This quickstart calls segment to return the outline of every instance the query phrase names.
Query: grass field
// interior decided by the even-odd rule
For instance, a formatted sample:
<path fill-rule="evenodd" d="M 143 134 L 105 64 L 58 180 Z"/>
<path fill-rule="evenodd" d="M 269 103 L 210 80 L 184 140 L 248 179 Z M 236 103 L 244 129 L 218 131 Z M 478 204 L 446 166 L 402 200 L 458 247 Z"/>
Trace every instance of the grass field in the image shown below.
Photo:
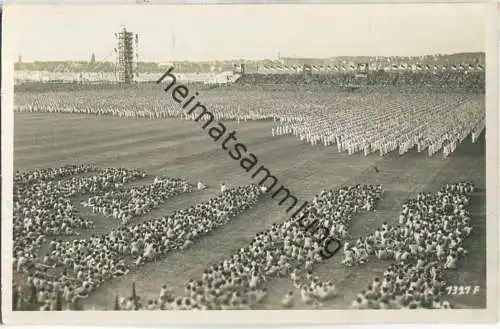
<path fill-rule="evenodd" d="M 486 304 L 485 195 L 485 150 L 484 135 L 476 145 L 468 139 L 446 160 L 439 154 L 430 158 L 424 153 L 410 152 L 403 156 L 393 153 L 383 157 L 373 154 L 367 157 L 360 154 L 350 156 L 338 153 L 336 147 L 311 146 L 291 137 L 271 137 L 272 122 L 228 122 L 226 128 L 237 131 L 236 135 L 259 159 L 259 163 L 265 166 L 300 200 L 309 200 L 322 189 L 330 189 L 342 184 L 362 183 L 369 184 L 383 184 L 386 193 L 376 212 L 355 217 L 351 230 L 353 236 L 363 236 L 379 227 L 383 221 L 395 223 L 403 200 L 421 191 L 435 191 L 444 183 L 460 180 L 471 180 L 479 188 L 472 198 L 473 235 L 465 244 L 470 253 L 459 265 L 459 270 L 449 274 L 450 282 L 455 285 L 481 285 L 481 293 L 475 296 L 466 296 L 451 300 L 461 307 L 484 308 Z M 145 217 L 155 216 L 188 206 L 216 195 L 221 181 L 234 186 L 251 183 L 251 177 L 216 144 L 206 134 L 197 123 L 177 120 L 154 121 L 62 114 L 15 114 L 14 166 L 16 170 L 43 167 L 58 167 L 65 164 L 82 163 L 93 163 L 99 166 L 137 168 L 146 169 L 150 175 L 161 174 L 173 177 L 189 177 L 192 183 L 202 180 L 210 189 L 178 196 L 168 201 L 164 206 Z M 115 294 L 129 295 L 132 281 L 136 280 L 137 290 L 143 297 L 156 296 L 161 285 L 166 283 L 180 293 L 187 278 L 198 278 L 207 265 L 220 261 L 234 250 L 247 244 L 255 234 L 274 223 L 286 219 L 285 208 L 277 205 L 276 201 L 268 198 L 220 230 L 204 238 L 187 250 L 173 254 L 159 262 L 148 264 L 124 277 L 105 284 L 90 296 L 85 308 L 112 309 Z M 323 308 L 347 308 L 355 295 L 367 285 L 369 279 L 380 274 L 388 264 L 374 261 L 359 267 L 346 269 L 340 262 L 341 252 L 319 266 L 316 272 L 321 278 L 331 278 L 339 289 L 339 297 L 325 304 Z M 270 307 L 275 307 L 286 291 L 292 288 L 290 280 L 277 279 L 271 283 Z M 105 232 L 115 225 L 114 220 L 81 211 L 97 221 L 97 231 Z M 374 173 L 372 169 L 376 164 L 380 173 Z M 307 308 L 298 303 L 296 308 Z"/>

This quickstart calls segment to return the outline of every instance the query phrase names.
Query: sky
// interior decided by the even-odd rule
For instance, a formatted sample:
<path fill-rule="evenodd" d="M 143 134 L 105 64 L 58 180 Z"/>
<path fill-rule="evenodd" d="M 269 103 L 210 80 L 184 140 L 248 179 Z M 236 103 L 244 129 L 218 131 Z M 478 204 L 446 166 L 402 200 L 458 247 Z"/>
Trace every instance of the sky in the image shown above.
<path fill-rule="evenodd" d="M 426 54 L 485 51 L 486 9 L 484 5 L 464 4 L 410 4 L 366 5 L 333 4 L 329 5 L 43 5 L 4 5 L 4 33 L 10 39 L 13 49 L 9 50 L 22 55 L 23 62 L 59 60 L 89 60 L 93 52 L 97 61 L 115 61 L 116 39 L 114 35 L 122 26 L 139 35 L 139 53 L 140 61 L 166 62 L 176 60 L 276 59 L 279 52 L 282 57 L 306 57 L 321 58 L 337 56 L 417 56 Z"/>

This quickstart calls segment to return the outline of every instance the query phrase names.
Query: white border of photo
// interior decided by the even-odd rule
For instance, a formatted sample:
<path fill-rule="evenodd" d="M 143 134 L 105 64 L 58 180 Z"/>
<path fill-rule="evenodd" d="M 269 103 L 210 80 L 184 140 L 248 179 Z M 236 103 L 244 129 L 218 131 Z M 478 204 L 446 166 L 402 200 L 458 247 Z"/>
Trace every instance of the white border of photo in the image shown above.
<path fill-rule="evenodd" d="M 124 312 L 104 311 L 64 312 L 47 312 L 11 311 L 12 279 L 11 253 L 12 247 L 12 222 L 13 150 L 13 64 L 17 56 L 14 46 L 16 31 L 9 29 L 9 21 L 23 18 L 9 16 L 10 7 L 33 2 L 15 0 L 3 5 L 2 84 L 2 109 L 1 113 L 2 187 L 2 310 L 3 322 L 7 324 L 48 325 L 90 325 L 94 326 L 113 325 L 117 326 L 130 325 L 140 326 L 169 325 L 297 325 L 368 324 L 467 324 L 494 323 L 498 321 L 498 296 L 499 292 L 498 277 L 498 265 L 499 235 L 498 216 L 499 184 L 498 173 L 500 169 L 498 158 L 499 154 L 498 78 L 499 74 L 498 57 L 499 45 L 498 5 L 493 3 L 487 4 L 482 2 L 477 6 L 483 6 L 487 13 L 486 50 L 486 148 L 487 166 L 486 170 L 487 257 L 487 309 L 417 310 L 329 310 L 217 311 L 200 312 L 194 313 L 187 311 L 144 311 Z M 232 1 L 149 1 L 156 3 L 235 3 Z M 314 3 L 340 3 L 321 1 L 301 1 L 302 5 Z M 135 3 L 135 1 L 109 1 L 106 3 Z M 91 3 L 95 1 L 70 1 L 64 3 Z M 267 1 L 256 1 L 250 3 L 271 3 Z M 61 5 L 63 2 L 47 1 Z M 452 10 L 453 6 L 452 2 L 447 2 Z"/>

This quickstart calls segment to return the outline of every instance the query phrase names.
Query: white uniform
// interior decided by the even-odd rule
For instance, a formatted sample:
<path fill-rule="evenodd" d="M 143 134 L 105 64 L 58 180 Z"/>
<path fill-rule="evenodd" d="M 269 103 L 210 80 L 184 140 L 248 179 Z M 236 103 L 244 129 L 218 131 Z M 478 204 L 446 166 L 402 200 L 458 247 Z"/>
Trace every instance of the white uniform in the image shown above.
<path fill-rule="evenodd" d="M 206 187 L 200 180 L 197 185 L 198 190 L 202 190 L 206 188 Z"/>

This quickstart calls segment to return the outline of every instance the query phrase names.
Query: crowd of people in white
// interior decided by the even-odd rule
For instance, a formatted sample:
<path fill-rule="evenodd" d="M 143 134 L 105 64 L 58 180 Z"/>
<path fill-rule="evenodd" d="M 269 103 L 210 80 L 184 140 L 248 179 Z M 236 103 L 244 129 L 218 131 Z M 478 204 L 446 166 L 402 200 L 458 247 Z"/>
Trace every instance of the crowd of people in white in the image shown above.
<path fill-rule="evenodd" d="M 189 114 L 176 102 L 166 96 L 162 89 L 156 89 L 123 93 L 115 91 L 98 92 L 86 91 L 79 97 L 75 97 L 75 92 L 41 93 L 24 92 L 15 94 L 15 100 L 14 105 L 15 111 L 22 112 L 61 113 L 106 116 L 112 116 L 131 119 L 142 119 L 161 120 L 169 118 L 176 118 L 191 120 L 197 117 L 198 113 Z M 279 97 L 273 93 L 267 93 L 247 91 L 243 100 L 240 90 L 207 91 L 197 100 L 208 108 L 216 120 L 232 120 L 236 121 L 265 120 L 277 118 L 282 112 L 283 116 L 289 108 L 294 107 L 307 110 L 308 106 L 299 95 L 289 92 Z M 309 100 L 314 101 L 313 97 L 309 95 Z M 327 99 L 326 93 L 322 98 Z"/>
<path fill-rule="evenodd" d="M 389 97 L 370 101 L 366 98 L 347 99 L 332 104 L 329 108 L 321 109 L 313 114 L 301 117 L 297 115 L 287 118 L 280 118 L 279 122 L 272 130 L 272 136 L 293 135 L 313 145 L 320 144 L 327 146 L 336 144 L 339 152 L 346 152 L 351 155 L 362 151 L 365 156 L 377 151 L 381 157 L 390 152 L 398 150 L 401 155 L 416 147 L 419 153 L 427 149 L 429 157 L 442 150 L 443 157 L 449 156 L 461 142 L 470 135 L 473 142 L 477 141 L 485 127 L 485 114 L 484 99 L 476 96 L 440 94 L 424 95 L 402 95 L 393 94 Z"/>
<path fill-rule="evenodd" d="M 13 269 L 19 279 L 14 288 L 15 301 L 13 309 L 22 309 L 22 304 L 27 304 L 35 310 L 55 310 L 60 304 L 72 309 L 81 308 L 79 301 L 85 299 L 88 294 L 107 280 L 127 274 L 130 269 L 164 256 L 170 251 L 187 248 L 200 237 L 224 225 L 238 214 L 254 205 L 263 192 L 257 185 L 251 185 L 226 189 L 218 196 L 186 209 L 176 211 L 169 215 L 135 224 L 121 225 L 102 235 L 93 234 L 89 239 L 67 239 L 60 235 L 74 236 L 80 234 L 79 230 L 93 228 L 93 223 L 80 217 L 71 203 L 71 198 L 81 194 L 97 194 L 116 188 L 122 188 L 124 184 L 147 176 L 143 171 L 111 168 L 101 169 L 84 165 L 45 170 L 36 170 L 16 174 L 14 184 L 14 244 Z M 174 189 L 176 184 L 163 184 L 165 177 L 156 179 L 157 188 Z M 71 177 L 71 174 L 95 172 L 93 176 Z"/>
<path fill-rule="evenodd" d="M 77 230 L 83 228 L 93 228 L 93 222 L 80 216 L 72 202 L 72 198 L 80 194 L 93 193 L 117 187 L 141 177 L 145 177 L 146 173 L 136 170 L 128 170 L 120 168 L 108 168 L 102 169 L 89 165 L 75 165 L 52 169 L 42 169 L 16 173 L 14 178 L 13 211 L 14 255 L 21 264 L 35 257 L 36 249 L 40 244 L 44 236 L 78 235 Z M 91 172 L 96 175 L 90 176 L 77 175 Z"/>
<path fill-rule="evenodd" d="M 384 271 L 382 279 L 375 277 L 370 285 L 357 296 L 351 307 L 355 309 L 443 309 L 452 308 L 451 302 L 442 299 L 447 284 L 444 275 L 445 270 L 455 268 L 458 258 L 467 253 L 462 244 L 471 232 L 470 216 L 466 208 L 469 203 L 468 194 L 474 191 L 474 186 L 467 181 L 454 184 L 448 184 L 436 193 L 419 193 L 417 197 L 404 203 L 399 220 L 399 225 L 391 226 L 385 223 L 368 237 L 351 240 L 346 229 L 354 213 L 361 210 L 374 210 L 378 199 L 383 196 L 382 186 L 347 186 L 334 191 L 322 191 L 300 215 L 281 224 L 273 224 L 270 229 L 257 234 L 249 245 L 221 262 L 205 269 L 200 280 L 190 279 L 186 282 L 184 296 L 174 295 L 166 285 L 160 287 L 158 296 L 143 299 L 135 291 L 128 297 L 116 297 L 115 310 L 202 310 L 219 309 L 226 310 L 263 308 L 268 296 L 268 288 L 273 277 L 289 277 L 297 291 L 291 290 L 284 295 L 281 302 L 283 309 L 300 304 L 304 306 L 320 307 L 330 299 L 338 296 L 334 281 L 324 281 L 312 274 L 313 265 L 323 259 L 317 254 L 321 247 L 317 242 L 323 231 L 311 236 L 298 225 L 298 219 L 308 217 L 310 221 L 319 220 L 322 227 L 330 229 L 328 235 L 345 241 L 343 265 L 351 267 L 368 262 L 374 257 L 394 262 Z"/>
<path fill-rule="evenodd" d="M 429 157 L 441 151 L 443 157 L 448 157 L 469 135 L 475 143 L 485 128 L 485 102 L 483 94 L 435 93 L 374 93 L 352 94 L 325 92 L 308 93 L 304 92 L 264 92 L 246 91 L 243 100 L 239 91 L 225 90 L 206 92 L 200 100 L 213 115 L 215 120 L 233 120 L 238 122 L 256 120 L 272 120 L 276 123 L 271 132 L 272 136 L 292 135 L 313 145 L 321 144 L 325 146 L 336 145 L 338 152 L 346 152 L 351 155 L 362 151 L 365 156 L 375 152 L 382 156 L 397 150 L 401 156 L 414 148 L 419 152 L 427 151 Z M 112 91 L 92 97 L 92 92 L 86 92 L 85 96 L 75 97 L 74 93 L 22 93 L 16 94 L 15 110 L 24 112 L 75 113 L 100 116 L 105 115 L 127 118 L 161 120 L 169 118 L 178 118 L 186 120 L 193 120 L 198 118 L 200 111 L 195 111 L 190 114 L 176 102 L 162 94 L 145 91 L 141 94 L 131 93 L 117 95 Z M 207 120 L 209 116 L 203 116 L 200 120 Z"/>
<path fill-rule="evenodd" d="M 262 308 L 267 296 L 267 284 L 274 277 L 289 277 L 299 292 L 291 291 L 284 296 L 282 303 L 283 307 L 292 307 L 296 302 L 296 294 L 300 295 L 300 299 L 303 303 L 318 306 L 325 300 L 336 296 L 336 288 L 332 281 L 323 282 L 311 274 L 314 265 L 324 260 L 320 253 L 324 247 L 321 242 L 326 236 L 344 241 L 350 237 L 347 230 L 354 214 L 363 210 L 368 211 L 375 210 L 376 202 L 383 196 L 382 186 L 358 185 L 356 186 L 344 186 L 336 190 L 322 191 L 298 215 L 279 224 L 275 223 L 268 229 L 257 234 L 248 246 L 239 249 L 236 253 L 217 264 L 207 267 L 199 279 L 189 279 L 186 283 L 184 296 L 175 296 L 167 286 L 160 287 L 158 296 L 143 299 L 139 296 L 118 297 L 115 309 L 130 310 L 144 309 L 149 310 L 160 310 L 249 309 Z M 313 233 L 305 230 L 298 221 L 316 221 L 316 225 L 322 228 Z"/>
<path fill-rule="evenodd" d="M 108 217 L 112 217 L 118 220 L 123 224 L 129 223 L 132 218 L 144 215 L 155 209 L 159 208 L 167 199 L 180 194 L 193 191 L 192 187 L 186 180 L 177 178 L 155 177 L 153 184 L 130 187 L 121 187 L 105 192 L 100 195 L 95 195 L 88 198 L 88 200 L 81 203 L 84 207 L 90 207 L 93 213 L 97 213 Z"/>
<path fill-rule="evenodd" d="M 326 237 L 343 242 L 343 264 L 350 267 L 369 262 L 373 258 L 394 261 L 380 279 L 376 278 L 353 302 L 352 307 L 360 309 L 375 308 L 451 308 L 450 302 L 440 300 L 445 284 L 443 277 L 444 270 L 456 268 L 458 258 L 467 253 L 462 244 L 471 231 L 468 194 L 475 190 L 470 182 L 445 185 L 438 193 L 422 193 L 404 203 L 398 225 L 391 226 L 385 223 L 370 236 L 353 240 L 347 230 L 354 214 L 362 211 L 375 211 L 377 201 L 383 197 L 383 186 L 363 185 L 343 186 L 336 190 L 322 191 L 297 215 L 258 233 L 248 245 L 226 259 L 205 269 L 201 278 L 186 281 L 185 295 L 174 295 L 167 286 L 162 286 L 157 297 L 136 296 L 117 297 L 115 309 L 134 310 L 264 309 L 270 282 L 275 277 L 289 278 L 294 288 L 283 296 L 282 307 L 287 308 L 299 304 L 320 308 L 325 301 L 338 295 L 334 281 L 323 281 L 312 274 L 314 267 L 325 259 L 320 254 Z M 80 309 L 80 302 L 104 282 L 126 274 L 133 268 L 163 257 L 170 251 L 187 248 L 200 237 L 224 225 L 236 215 L 253 206 L 266 191 L 257 185 L 229 188 L 223 185 L 219 196 L 183 210 L 178 210 L 167 216 L 129 225 L 121 225 L 107 233 L 84 239 L 69 239 L 60 236 L 77 236 L 82 230 L 92 228 L 93 223 L 80 217 L 71 203 L 71 198 L 81 194 L 105 195 L 116 188 L 125 191 L 124 184 L 146 176 L 143 171 L 118 168 L 99 169 L 94 166 L 77 165 L 15 173 L 14 194 L 14 269 L 19 277 L 14 287 L 15 303 L 18 310 L 25 304 L 34 305 L 36 310 L 56 310 L 64 305 L 69 309 Z M 166 178 L 157 177 L 152 185 L 144 188 L 146 200 L 151 191 L 174 191 L 180 187 L 184 192 L 192 189 L 185 181 L 174 179 L 168 184 Z M 117 204 L 109 193 L 106 202 Z M 311 225 L 317 226 L 312 232 L 303 228 Z M 136 204 L 129 195 L 124 199 Z M 128 191 L 141 188 L 132 186 Z"/>
<path fill-rule="evenodd" d="M 334 281 L 323 281 L 311 273 L 315 265 L 325 259 L 320 255 L 325 237 L 343 241 L 344 265 L 354 266 L 368 262 L 374 257 L 395 262 L 384 273 L 381 279 L 377 278 L 353 301 L 352 308 L 450 308 L 450 303 L 441 300 L 444 270 L 456 267 L 457 259 L 467 253 L 462 244 L 471 231 L 468 194 L 475 189 L 470 183 L 447 184 L 439 193 L 422 193 L 404 204 L 397 226 L 385 224 L 371 235 L 352 241 L 348 231 L 353 215 L 361 211 L 374 211 L 378 200 L 384 196 L 382 186 L 363 185 L 343 186 L 336 190 L 322 191 L 296 216 L 258 233 L 249 244 L 226 259 L 205 269 L 201 278 L 186 281 L 184 296 L 174 295 L 167 286 L 161 287 L 157 296 L 129 296 L 117 298 L 115 309 L 132 310 L 254 309 L 264 307 L 269 281 L 274 277 L 290 278 L 293 288 L 283 296 L 282 307 L 291 307 L 298 303 L 320 307 L 324 301 L 338 294 Z M 169 215 L 134 224 L 132 219 L 146 214 L 175 195 L 192 191 L 192 186 L 184 179 L 157 177 L 151 185 L 125 186 L 135 180 L 147 177 L 144 171 L 119 168 L 98 168 L 90 164 L 16 172 L 14 180 L 13 217 L 13 266 L 15 274 L 14 309 L 23 309 L 24 303 L 34 310 L 56 310 L 63 306 L 78 310 L 80 302 L 104 282 L 128 273 L 131 269 L 163 257 L 170 251 L 187 248 L 200 237 L 224 225 L 241 212 L 253 206 L 266 191 L 255 184 L 230 189 L 223 185 L 219 196 Z M 414 148 L 431 156 L 441 151 L 446 158 L 470 135 L 475 143 L 485 128 L 484 95 L 441 93 L 371 93 L 355 94 L 324 92 L 265 92 L 247 91 L 243 100 L 239 91 L 229 90 L 206 91 L 201 100 L 217 120 L 275 120 L 272 136 L 293 135 L 311 144 L 336 145 L 339 152 L 370 154 L 377 151 L 381 156 L 393 151 L 403 154 Z M 189 114 L 178 104 L 169 98 L 160 90 L 123 93 L 115 90 L 78 93 L 15 93 L 15 111 L 25 112 L 73 113 L 162 120 L 167 118 L 196 119 L 198 113 Z M 89 196 L 82 204 L 94 213 L 114 218 L 118 227 L 104 234 L 96 234 L 89 238 L 70 239 L 95 226 L 92 221 L 81 216 L 73 203 L 76 197 Z M 302 227 L 315 224 L 318 228 L 314 234 Z M 199 181 L 198 191 L 207 187 Z"/>
<path fill-rule="evenodd" d="M 453 307 L 448 301 L 440 299 L 448 285 L 442 274 L 448 269 L 455 269 L 459 258 L 467 254 L 462 242 L 471 234 L 472 226 L 470 215 L 468 210 L 469 196 L 475 189 L 471 182 L 461 182 L 454 184 L 448 184 L 436 193 L 419 193 L 416 198 L 409 200 L 403 204 L 398 224 L 392 226 L 385 223 L 371 235 L 344 245 L 344 258 L 343 263 L 347 266 L 354 266 L 367 262 L 371 258 L 394 261 L 384 272 L 382 278 L 375 278 L 371 284 L 356 297 L 351 306 L 357 309 L 389 309 L 398 308 L 410 309 L 425 308 L 440 309 Z"/>

